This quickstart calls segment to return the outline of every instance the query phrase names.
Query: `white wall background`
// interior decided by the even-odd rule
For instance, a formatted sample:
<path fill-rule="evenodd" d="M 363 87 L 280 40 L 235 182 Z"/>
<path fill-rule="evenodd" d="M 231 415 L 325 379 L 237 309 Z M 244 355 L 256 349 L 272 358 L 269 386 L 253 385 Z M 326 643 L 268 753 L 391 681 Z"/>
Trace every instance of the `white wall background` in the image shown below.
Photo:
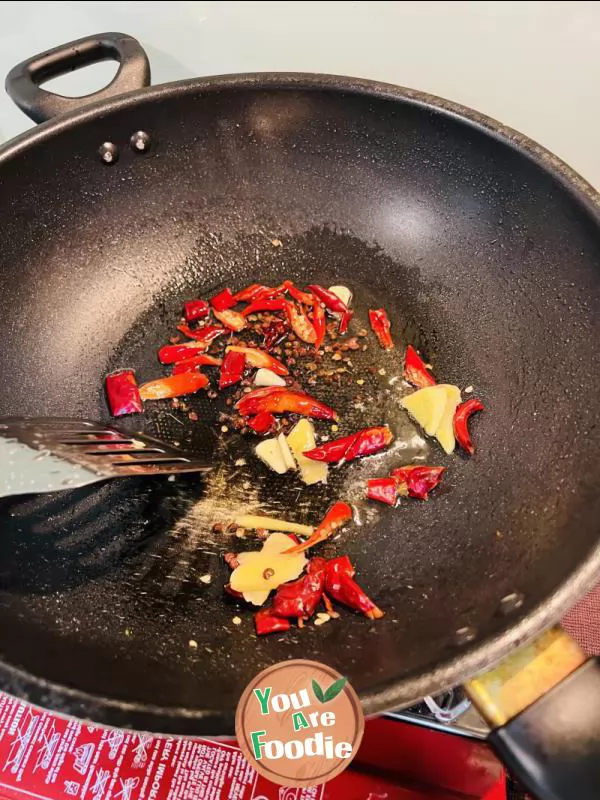
<path fill-rule="evenodd" d="M 361 76 L 423 89 L 478 109 L 531 136 L 563 158 L 600 189 L 600 2 L 0 2 L 0 76 L 26 57 L 83 35 L 110 30 L 122 31 L 140 39 L 150 55 L 154 84 L 197 75 L 244 71 L 281 70 L 325 72 Z M 66 94 L 88 93 L 112 75 L 112 65 L 103 64 L 56 82 Z M 0 98 L 0 140 L 5 140 L 28 127 L 30 123 L 3 94 Z"/>

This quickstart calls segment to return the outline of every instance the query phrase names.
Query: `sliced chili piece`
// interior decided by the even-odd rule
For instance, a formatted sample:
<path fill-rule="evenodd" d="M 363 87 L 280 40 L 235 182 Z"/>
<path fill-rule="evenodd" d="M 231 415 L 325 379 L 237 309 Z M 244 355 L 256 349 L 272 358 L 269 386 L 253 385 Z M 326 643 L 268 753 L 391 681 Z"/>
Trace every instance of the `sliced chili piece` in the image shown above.
<path fill-rule="evenodd" d="M 289 619 L 282 617 L 275 616 L 270 608 L 264 608 L 254 614 L 256 632 L 258 636 L 266 635 L 277 632 L 283 632 L 289 630 L 291 626 Z"/>
<path fill-rule="evenodd" d="M 215 311 L 224 311 L 229 309 L 236 305 L 237 301 L 229 288 L 227 288 L 209 300 L 210 304 Z"/>
<path fill-rule="evenodd" d="M 416 351 L 411 345 L 408 345 L 405 358 L 404 367 L 404 378 L 415 387 L 420 388 L 435 385 L 436 381 L 429 373 L 425 364 Z"/>
<path fill-rule="evenodd" d="M 272 430 L 276 422 L 276 420 L 272 413 L 265 412 L 261 412 L 247 421 L 247 425 L 256 433 L 260 435 L 264 435 Z"/>
<path fill-rule="evenodd" d="M 226 348 L 227 352 L 236 352 L 244 354 L 247 362 L 252 367 L 269 369 L 276 374 L 282 376 L 286 376 L 290 373 L 284 364 L 267 353 L 257 348 L 241 346 L 235 346 L 233 345 Z"/>
<path fill-rule="evenodd" d="M 294 333 L 302 341 L 308 344 L 315 344 L 317 338 L 317 334 L 313 325 L 310 320 L 301 307 L 296 306 L 293 302 L 289 301 L 286 304 L 286 312 L 289 323 Z"/>
<path fill-rule="evenodd" d="M 177 397 L 194 393 L 201 389 L 206 388 L 209 382 L 207 377 L 201 373 L 193 372 L 186 372 L 177 375 L 173 375 L 148 382 L 140 386 L 140 395 L 143 401 L 164 399 Z"/>
<path fill-rule="evenodd" d="M 207 343 L 193 341 L 188 343 L 173 345 L 164 345 L 158 352 L 158 358 L 161 363 L 166 364 L 173 364 L 178 362 L 187 361 L 202 354 L 204 350 L 208 347 Z"/>
<path fill-rule="evenodd" d="M 243 353 L 229 351 L 226 354 L 221 366 L 219 381 L 219 389 L 224 389 L 237 383 L 242 379 L 244 372 L 246 359 Z"/>
<path fill-rule="evenodd" d="M 282 387 L 264 387 L 244 395 L 237 404 L 237 409 L 242 416 L 254 416 L 263 411 L 274 414 L 293 413 L 315 418 L 329 420 L 337 420 L 337 415 L 335 411 L 323 403 L 310 396 L 303 393 L 286 389 Z"/>
<path fill-rule="evenodd" d="M 287 291 L 293 299 L 302 304 L 307 305 L 312 305 L 314 302 L 314 297 L 311 293 L 298 289 L 293 282 L 288 280 L 283 283 Z"/>
<path fill-rule="evenodd" d="M 349 324 L 353 317 L 354 312 L 349 310 L 342 315 L 340 319 L 339 332 L 340 334 L 344 334 L 348 331 Z"/>
<path fill-rule="evenodd" d="M 346 314 L 348 311 L 348 307 L 337 295 L 321 286 L 316 284 L 311 284 L 309 287 L 313 294 L 321 300 L 325 305 L 327 309 L 335 313 Z"/>
<path fill-rule="evenodd" d="M 226 330 L 219 326 L 207 325 L 192 330 L 188 325 L 177 325 L 177 329 L 189 338 L 194 340 L 197 346 L 203 345 L 205 349 L 218 337 L 226 333 Z"/>
<path fill-rule="evenodd" d="M 417 499 L 426 500 L 430 491 L 438 485 L 445 470 L 445 467 L 436 467 L 416 465 L 410 465 L 392 470 L 392 477 L 397 481 L 397 490 L 399 494 L 404 494 Z"/>
<path fill-rule="evenodd" d="M 143 412 L 143 403 L 141 398 L 134 371 L 132 370 L 119 370 L 106 376 L 105 381 L 105 385 L 107 397 L 112 416 L 120 416 L 128 414 Z"/>
<path fill-rule="evenodd" d="M 347 503 L 340 501 L 336 501 L 331 507 L 320 524 L 306 541 L 289 549 L 284 551 L 284 553 L 294 553 L 301 552 L 319 543 L 328 539 L 340 528 L 352 519 L 352 509 Z"/>
<path fill-rule="evenodd" d="M 376 310 L 369 310 L 369 319 L 371 327 L 378 339 L 382 348 L 388 350 L 394 347 L 390 332 L 391 328 L 391 324 L 385 310 L 383 308 Z"/>
<path fill-rule="evenodd" d="M 213 309 L 214 316 L 227 328 L 236 332 L 238 332 L 245 328 L 247 324 L 245 317 L 239 312 L 229 309 L 221 310 Z"/>
<path fill-rule="evenodd" d="M 241 302 L 252 302 L 260 295 L 266 291 L 268 291 L 268 287 L 264 286 L 265 285 L 255 283 L 236 293 L 234 296 L 236 303 Z"/>
<path fill-rule="evenodd" d="M 313 307 L 312 324 L 316 334 L 315 345 L 315 349 L 317 352 L 322 345 L 326 334 L 326 317 L 324 308 L 320 301 L 315 296 Z"/>
<path fill-rule="evenodd" d="M 184 303 L 184 311 L 185 319 L 190 322 L 202 319 L 209 315 L 210 311 L 209 303 L 204 300 L 194 300 Z"/>
<path fill-rule="evenodd" d="M 398 485 L 396 479 L 392 477 L 385 477 L 381 478 L 369 479 L 367 483 L 367 498 L 384 503 L 391 506 L 395 505 L 398 495 Z"/>
<path fill-rule="evenodd" d="M 360 612 L 370 619 L 378 619 L 384 616 L 384 612 L 380 609 L 375 604 L 355 581 L 351 576 L 343 572 L 334 573 L 328 569 L 326 571 L 325 590 L 330 597 L 347 606 L 352 609 Z"/>
<path fill-rule="evenodd" d="M 303 453 L 307 457 L 313 460 L 332 463 L 344 460 L 348 461 L 376 453 L 391 443 L 393 435 L 389 428 L 385 426 L 378 426 L 364 429 L 352 435 L 335 440 Z"/>
<path fill-rule="evenodd" d="M 222 359 L 211 356 L 205 353 L 200 353 L 200 354 L 182 361 L 176 362 L 173 367 L 172 374 L 174 375 L 186 372 L 195 371 L 198 367 L 207 365 L 212 366 L 220 366 L 222 362 Z"/>
<path fill-rule="evenodd" d="M 306 573 L 300 579 L 282 585 L 278 588 L 272 603 L 272 612 L 277 616 L 286 617 L 296 619 L 308 619 L 313 615 L 322 597 L 325 582 L 326 562 L 323 558 L 316 557 L 311 559 L 306 569 Z"/>
<path fill-rule="evenodd" d="M 251 314 L 267 311 L 285 311 L 287 301 L 281 297 L 282 298 L 259 299 L 252 302 L 241 312 L 244 317 L 246 317 Z"/>
<path fill-rule="evenodd" d="M 471 415 L 478 411 L 485 410 L 482 402 L 477 398 L 472 398 L 458 406 L 455 412 L 453 421 L 455 437 L 461 448 L 466 451 L 469 455 L 473 455 L 475 448 L 472 442 L 468 427 L 468 422 Z"/>

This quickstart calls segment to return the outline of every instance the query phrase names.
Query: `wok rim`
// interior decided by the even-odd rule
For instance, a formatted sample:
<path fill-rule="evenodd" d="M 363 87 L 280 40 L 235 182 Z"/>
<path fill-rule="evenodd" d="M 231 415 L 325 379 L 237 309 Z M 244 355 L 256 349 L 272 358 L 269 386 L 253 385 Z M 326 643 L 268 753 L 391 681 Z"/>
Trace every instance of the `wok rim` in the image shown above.
<path fill-rule="evenodd" d="M 321 74 L 268 72 L 231 74 L 189 79 L 148 87 L 87 105 L 38 125 L 0 146 L 0 166 L 31 148 L 81 124 L 151 100 L 240 89 L 310 91 L 319 90 L 368 96 L 378 100 L 385 99 L 431 110 L 466 124 L 517 150 L 560 183 L 600 228 L 600 193 L 563 161 L 533 140 L 496 120 L 465 106 L 421 91 L 366 79 Z M 360 697 L 365 713 L 371 715 L 408 706 L 429 694 L 436 694 L 462 683 L 533 639 L 559 620 L 563 613 L 575 604 L 600 577 L 600 538 L 581 564 L 542 602 L 513 621 L 507 616 L 505 629 L 476 644 L 468 644 L 437 663 L 434 667 L 361 693 Z M 223 711 L 156 706 L 101 697 L 37 677 L 12 665 L 0 662 L 0 688 L 15 696 L 58 713 L 91 719 L 104 724 L 172 733 L 225 735 L 233 732 L 235 710 Z"/>

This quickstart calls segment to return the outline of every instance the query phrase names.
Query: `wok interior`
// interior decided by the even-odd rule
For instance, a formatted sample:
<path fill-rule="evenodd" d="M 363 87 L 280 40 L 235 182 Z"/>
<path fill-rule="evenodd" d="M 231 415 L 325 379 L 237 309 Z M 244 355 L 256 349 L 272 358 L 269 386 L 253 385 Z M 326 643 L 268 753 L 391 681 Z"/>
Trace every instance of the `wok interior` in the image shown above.
<path fill-rule="evenodd" d="M 404 503 L 396 510 L 380 510 L 324 552 L 350 553 L 363 584 L 387 613 L 377 624 L 347 612 L 335 623 L 256 641 L 248 612 L 239 628 L 230 621 L 240 610 L 221 593 L 228 572 L 219 555 L 240 541 L 216 539 L 207 525 L 213 509 L 244 502 L 249 480 L 269 509 L 313 523 L 341 485 L 304 490 L 300 504 L 287 483 L 256 468 L 243 480 L 217 478 L 209 493 L 196 475 L 170 481 L 124 481 L 59 495 L 4 501 L 0 557 L 0 633 L 4 688 L 61 709 L 126 725 L 142 705 L 167 709 L 136 721 L 162 730 L 219 732 L 229 729 L 239 693 L 253 675 L 275 661 L 300 656 L 326 662 L 347 674 L 371 711 L 413 700 L 459 675 L 440 669 L 524 617 L 552 594 L 598 542 L 597 397 L 598 229 L 563 186 L 517 150 L 458 119 L 409 102 L 319 90 L 247 89 L 200 94 L 183 90 L 97 117 L 47 138 L 1 165 L 0 292 L 0 414 L 78 415 L 106 420 L 101 378 L 111 367 L 132 366 L 143 380 L 157 375 L 156 350 L 172 332 L 183 301 L 227 284 L 239 288 L 255 280 L 344 283 L 356 290 L 360 315 L 373 302 L 388 309 L 401 345 L 392 355 L 398 366 L 408 341 L 424 348 L 440 380 L 474 388 L 489 410 L 474 423 L 478 451 L 472 460 L 445 458 L 433 447 L 430 460 L 449 466 L 441 491 L 428 503 Z M 145 417 L 146 430 L 192 446 L 212 448 L 217 462 L 232 460 L 209 426 L 184 424 L 157 407 Z M 102 141 L 124 142 L 138 128 L 150 132 L 153 149 L 144 157 L 122 148 L 119 162 L 109 169 L 95 155 Z M 376 398 L 355 419 L 368 425 L 383 422 Z M 508 615 L 501 613 L 503 596 L 520 592 L 523 606 Z M 202 396 L 194 401 L 202 419 L 213 413 Z M 455 631 L 469 626 L 474 640 L 460 644 Z M 71 695 L 24 675 L 76 690 Z M 330 390 L 315 388 L 317 396 L 335 401 Z M 207 572 L 214 578 L 208 587 L 196 579 Z M 338 398 L 351 414 L 352 397 Z"/>

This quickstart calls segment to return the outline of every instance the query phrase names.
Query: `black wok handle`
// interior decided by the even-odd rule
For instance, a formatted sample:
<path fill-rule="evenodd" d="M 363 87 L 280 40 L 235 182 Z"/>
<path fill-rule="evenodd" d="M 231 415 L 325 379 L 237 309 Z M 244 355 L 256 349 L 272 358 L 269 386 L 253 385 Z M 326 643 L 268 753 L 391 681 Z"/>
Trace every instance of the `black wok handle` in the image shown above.
<path fill-rule="evenodd" d="M 6 91 L 18 107 L 34 121 L 40 123 L 57 116 L 85 106 L 90 103 L 142 88 L 150 84 L 150 67 L 147 54 L 137 40 L 122 33 L 108 32 L 76 40 L 21 62 L 10 71 L 5 82 Z M 111 59 L 119 62 L 119 68 L 113 80 L 103 89 L 83 97 L 67 97 L 44 90 L 39 86 L 45 81 L 98 62 Z"/>
<path fill-rule="evenodd" d="M 587 660 L 578 646 L 561 629 L 552 629 L 530 645 L 510 656 L 493 669 L 469 681 L 465 687 L 473 702 L 493 729 L 488 740 L 501 759 L 538 800 L 598 800 L 600 796 L 600 659 Z"/>

